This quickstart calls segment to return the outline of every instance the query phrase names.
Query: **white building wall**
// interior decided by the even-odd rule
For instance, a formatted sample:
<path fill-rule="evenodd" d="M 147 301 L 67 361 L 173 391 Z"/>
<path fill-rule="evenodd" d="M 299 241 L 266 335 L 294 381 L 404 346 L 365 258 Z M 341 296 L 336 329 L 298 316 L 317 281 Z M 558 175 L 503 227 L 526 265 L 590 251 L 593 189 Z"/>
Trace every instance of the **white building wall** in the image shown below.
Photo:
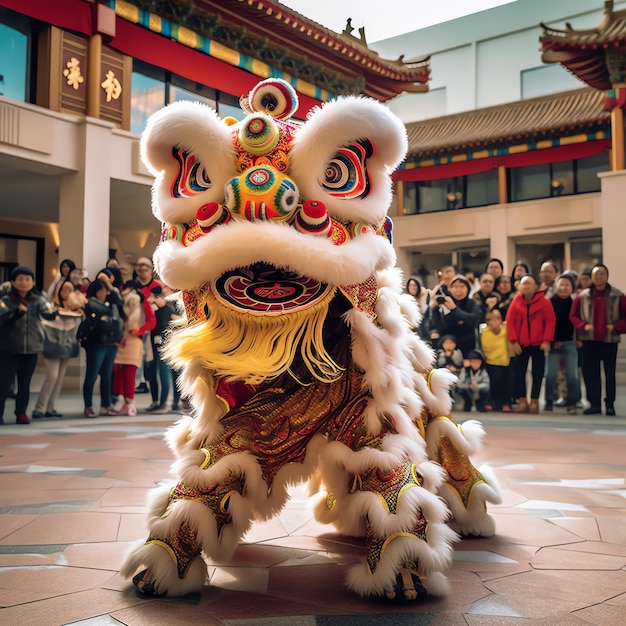
<path fill-rule="evenodd" d="M 510 102 L 521 98 L 573 89 L 584 85 L 559 66 L 542 64 L 540 57 L 541 21 L 561 30 L 567 21 L 575 28 L 596 28 L 602 19 L 603 1 L 599 0 L 519 0 L 506 5 L 378 42 L 369 45 L 384 58 L 396 58 L 403 53 L 406 61 L 431 56 L 431 76 L 430 87 L 436 94 L 404 94 L 388 102 L 388 107 L 406 123 Z M 547 71 L 538 75 L 540 81 L 545 77 L 545 90 L 537 86 L 537 76 L 528 76 L 534 87 L 522 93 L 522 72 L 544 67 Z M 626 8 L 625 0 L 615 2 L 614 11 Z M 445 90 L 445 102 L 440 91 Z"/>

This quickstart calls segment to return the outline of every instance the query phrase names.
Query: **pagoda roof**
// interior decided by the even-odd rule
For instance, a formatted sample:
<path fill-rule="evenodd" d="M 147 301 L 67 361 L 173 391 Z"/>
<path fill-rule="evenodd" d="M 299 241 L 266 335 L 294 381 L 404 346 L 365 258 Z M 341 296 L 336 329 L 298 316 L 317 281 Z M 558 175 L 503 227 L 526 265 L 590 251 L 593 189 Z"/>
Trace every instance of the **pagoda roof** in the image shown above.
<path fill-rule="evenodd" d="M 569 71 L 591 87 L 603 90 L 611 89 L 615 81 L 612 76 L 607 61 L 607 52 L 619 47 L 626 42 L 626 10 L 613 12 L 613 0 L 605 0 L 602 20 L 595 29 L 575 29 L 568 22 L 563 30 L 550 27 L 542 23 L 543 33 L 540 37 L 542 49 L 542 60 L 547 63 L 556 62 L 560 63 Z"/>
<path fill-rule="evenodd" d="M 604 93 L 587 87 L 576 90 L 539 97 L 467 112 L 407 124 L 409 147 L 408 161 L 421 160 L 444 155 L 465 154 L 478 152 L 493 148 L 504 148 L 552 138 L 591 132 L 606 128 L 610 122 L 610 114 L 604 110 Z"/>
<path fill-rule="evenodd" d="M 320 87 L 332 95 L 364 94 L 380 101 L 386 101 L 404 92 L 426 91 L 430 73 L 429 58 L 406 63 L 402 56 L 395 60 L 381 59 L 378 53 L 367 46 L 364 29 L 359 29 L 357 37 L 348 17 L 346 27 L 342 33 L 336 33 L 293 10 L 276 0 L 172 0 L 166 3 L 155 0 L 125 0 L 139 8 L 162 17 L 247 56 L 261 61 L 285 73 Z"/>

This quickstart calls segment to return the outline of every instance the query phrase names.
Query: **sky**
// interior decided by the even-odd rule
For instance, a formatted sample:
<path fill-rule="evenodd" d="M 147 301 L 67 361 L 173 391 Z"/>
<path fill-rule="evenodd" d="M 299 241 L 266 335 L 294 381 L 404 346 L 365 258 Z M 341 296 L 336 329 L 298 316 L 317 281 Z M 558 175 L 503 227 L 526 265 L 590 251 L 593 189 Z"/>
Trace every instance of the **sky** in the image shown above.
<path fill-rule="evenodd" d="M 365 26 L 366 40 L 370 43 L 488 9 L 519 0 L 280 0 L 283 4 L 326 27 L 336 32 L 343 32 L 348 17 L 352 18 L 352 25 L 355 29 L 354 35 L 358 36 L 358 28 Z"/>

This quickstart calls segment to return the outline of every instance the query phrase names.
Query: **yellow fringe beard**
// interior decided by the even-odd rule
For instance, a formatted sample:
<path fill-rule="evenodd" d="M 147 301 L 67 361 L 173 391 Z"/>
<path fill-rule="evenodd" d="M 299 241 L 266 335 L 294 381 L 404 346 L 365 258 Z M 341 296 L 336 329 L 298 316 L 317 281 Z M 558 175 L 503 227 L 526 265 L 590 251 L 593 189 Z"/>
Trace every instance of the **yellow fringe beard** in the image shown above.
<path fill-rule="evenodd" d="M 197 322 L 171 334 L 165 346 L 164 355 L 173 367 L 180 368 L 193 361 L 198 361 L 205 367 L 228 380 L 241 380 L 253 385 L 278 376 L 289 370 L 298 352 L 314 377 L 323 382 L 331 382 L 339 378 L 343 370 L 326 351 L 323 341 L 323 326 L 334 291 L 321 301 L 305 310 L 277 315 L 257 316 L 228 308 L 216 300 L 209 290 L 205 298 L 209 316 L 206 321 Z"/>

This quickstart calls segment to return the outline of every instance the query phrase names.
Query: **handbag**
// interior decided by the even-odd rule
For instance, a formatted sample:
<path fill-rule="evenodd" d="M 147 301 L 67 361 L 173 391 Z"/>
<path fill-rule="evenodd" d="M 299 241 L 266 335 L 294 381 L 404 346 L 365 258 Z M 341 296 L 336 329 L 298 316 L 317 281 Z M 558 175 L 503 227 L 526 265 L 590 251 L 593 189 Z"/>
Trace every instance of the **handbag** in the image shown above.
<path fill-rule="evenodd" d="M 79 346 L 75 330 L 63 330 L 49 326 L 44 326 L 44 334 L 43 357 L 50 359 L 56 359 L 73 358 L 79 355 Z"/>

